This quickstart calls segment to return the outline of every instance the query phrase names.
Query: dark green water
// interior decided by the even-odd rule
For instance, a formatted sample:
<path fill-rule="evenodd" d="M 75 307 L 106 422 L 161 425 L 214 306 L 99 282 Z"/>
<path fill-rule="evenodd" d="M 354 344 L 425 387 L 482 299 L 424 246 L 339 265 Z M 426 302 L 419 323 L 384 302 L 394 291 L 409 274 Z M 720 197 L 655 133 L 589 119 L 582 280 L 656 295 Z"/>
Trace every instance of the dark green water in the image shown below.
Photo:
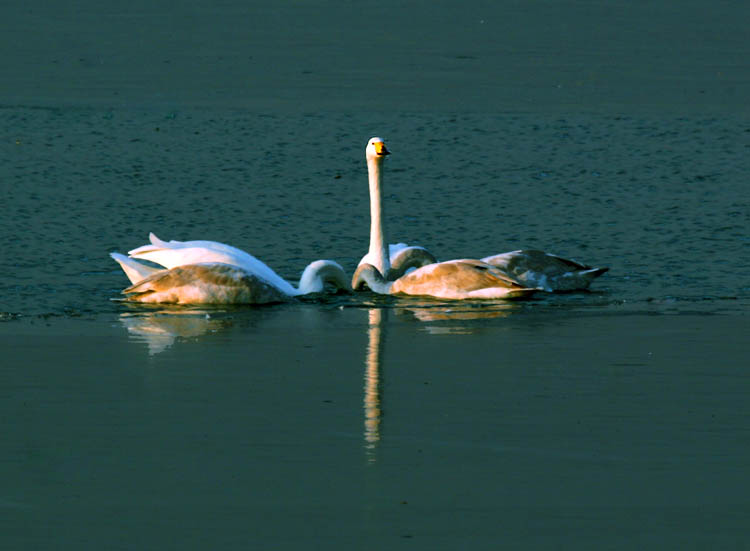
<path fill-rule="evenodd" d="M 745 8 L 686 2 L 677 13 L 667 2 L 640 6 L 528 2 L 378 6 L 194 4 L 178 9 L 151 2 L 122 9 L 100 4 L 55 8 L 31 2 L 9 11 L 0 34 L 4 78 L 0 80 L 0 188 L 2 195 L 0 274 L 0 546 L 5 549 L 742 549 L 748 545 L 748 324 L 750 256 L 748 73 Z M 424 245 L 442 259 L 476 257 L 531 246 L 611 269 L 586 292 L 513 303 L 450 304 L 359 295 L 316 297 L 292 304 L 252 308 L 137 308 L 113 301 L 128 281 L 107 253 L 142 246 L 151 230 L 164 239 L 213 239 L 246 249 L 293 282 L 314 258 L 335 258 L 350 272 L 367 249 L 369 225 L 364 145 L 372 135 L 383 136 L 390 151 L 384 193 L 389 241 Z"/>

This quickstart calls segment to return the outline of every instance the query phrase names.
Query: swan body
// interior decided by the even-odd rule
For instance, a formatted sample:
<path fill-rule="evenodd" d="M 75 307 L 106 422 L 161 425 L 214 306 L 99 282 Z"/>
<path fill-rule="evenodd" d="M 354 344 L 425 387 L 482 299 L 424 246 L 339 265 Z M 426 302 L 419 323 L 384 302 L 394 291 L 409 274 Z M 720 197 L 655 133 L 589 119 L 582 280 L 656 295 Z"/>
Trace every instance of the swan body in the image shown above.
<path fill-rule="evenodd" d="M 161 270 L 130 286 L 122 291 L 129 301 L 147 303 L 200 304 L 260 304 L 289 301 L 290 296 L 256 275 L 236 266 L 219 263 L 200 263 L 178 266 L 171 269 Z"/>
<path fill-rule="evenodd" d="M 295 293 L 294 288 L 267 265 L 252 255 L 238 248 L 220 242 L 200 240 L 188 241 L 164 241 L 158 238 L 154 233 L 149 233 L 150 244 L 131 250 L 128 254 L 131 258 L 150 261 L 170 269 L 181 265 L 203 263 L 221 263 L 237 266 L 264 279 L 290 295 Z"/>
<path fill-rule="evenodd" d="M 482 258 L 482 261 L 498 268 L 523 285 L 531 287 L 536 287 L 548 292 L 560 292 L 582 290 L 587 289 L 593 280 L 608 271 L 609 267 L 593 267 L 581 264 L 575 261 L 537 250 L 518 250 Z"/>
<path fill-rule="evenodd" d="M 498 269 L 490 265 L 474 259 L 461 259 L 432 264 L 419 268 L 393 281 L 387 281 L 373 265 L 363 263 L 357 270 L 353 287 L 358 288 L 365 284 L 373 291 L 380 294 L 428 296 L 437 298 L 453 300 L 476 299 L 500 299 L 529 297 L 538 289 L 526 288 L 515 282 Z"/>
<path fill-rule="evenodd" d="M 317 260 L 307 266 L 302 275 L 297 290 L 290 285 L 292 292 L 287 292 L 257 274 L 237 266 L 215 262 L 187 264 L 169 269 L 157 269 L 122 291 L 128 301 L 150 303 L 201 304 L 262 304 L 288 301 L 297 296 L 324 291 L 326 284 L 332 284 L 338 289 L 349 289 L 348 277 L 338 263 L 328 260 Z M 113 258 L 122 264 L 122 258 L 137 263 L 128 257 L 116 258 L 113 252 Z"/>
<path fill-rule="evenodd" d="M 288 301 L 297 296 L 324 291 L 327 283 L 338 289 L 350 290 L 349 281 L 342 267 L 336 262 L 329 260 L 318 260 L 311 263 L 304 270 L 297 288 L 282 278 L 264 263 L 248 253 L 225 244 L 209 241 L 165 242 L 150 234 L 151 244 L 130 251 L 130 256 L 111 252 L 111 257 L 119 263 L 130 280 L 132 285 L 123 291 L 129 301 L 159 303 L 196 304 L 259 304 Z M 164 268 L 152 267 L 143 260 L 159 264 Z"/>

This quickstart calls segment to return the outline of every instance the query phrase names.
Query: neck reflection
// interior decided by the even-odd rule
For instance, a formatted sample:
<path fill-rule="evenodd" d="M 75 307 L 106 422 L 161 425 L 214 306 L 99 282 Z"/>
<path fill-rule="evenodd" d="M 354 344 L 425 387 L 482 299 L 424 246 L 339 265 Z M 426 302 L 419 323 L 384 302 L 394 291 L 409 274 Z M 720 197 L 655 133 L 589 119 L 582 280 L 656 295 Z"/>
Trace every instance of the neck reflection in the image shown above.
<path fill-rule="evenodd" d="M 368 311 L 369 322 L 368 327 L 368 343 L 365 361 L 364 394 L 364 445 L 368 462 L 376 462 L 376 453 L 377 447 L 381 438 L 382 402 L 381 388 L 380 384 L 382 375 L 381 367 L 383 354 L 385 326 L 384 319 L 387 315 L 387 309 L 373 308 Z"/>

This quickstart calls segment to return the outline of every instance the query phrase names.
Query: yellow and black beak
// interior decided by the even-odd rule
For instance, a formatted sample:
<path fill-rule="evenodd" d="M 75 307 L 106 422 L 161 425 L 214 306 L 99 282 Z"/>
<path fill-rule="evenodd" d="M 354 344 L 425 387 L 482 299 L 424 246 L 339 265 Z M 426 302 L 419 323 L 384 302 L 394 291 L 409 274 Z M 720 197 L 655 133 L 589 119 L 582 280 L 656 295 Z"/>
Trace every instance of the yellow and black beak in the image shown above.
<path fill-rule="evenodd" d="M 385 143 L 383 142 L 374 142 L 373 145 L 378 156 L 382 156 L 389 155 L 390 153 L 386 147 Z"/>

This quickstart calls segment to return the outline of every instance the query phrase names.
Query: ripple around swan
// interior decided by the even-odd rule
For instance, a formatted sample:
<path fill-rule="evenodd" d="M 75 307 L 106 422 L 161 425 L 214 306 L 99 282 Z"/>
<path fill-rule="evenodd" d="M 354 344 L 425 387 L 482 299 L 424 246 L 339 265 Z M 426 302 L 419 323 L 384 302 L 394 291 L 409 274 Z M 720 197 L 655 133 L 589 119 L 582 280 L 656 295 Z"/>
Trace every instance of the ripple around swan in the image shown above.
<path fill-rule="evenodd" d="M 608 310 L 747 312 L 750 285 L 747 229 L 750 225 L 745 176 L 750 170 L 746 147 L 747 125 L 742 120 L 687 118 L 652 119 L 594 116 L 388 114 L 369 116 L 330 113 L 304 116 L 262 116 L 226 111 L 157 111 L 0 108 L 0 122 L 14 133 L 0 148 L 0 172 L 6 188 L 5 211 L 0 227 L 5 239 L 0 287 L 0 321 L 28 315 L 91 315 L 121 311 L 113 301 L 126 281 L 106 253 L 143 245 L 150 230 L 167 239 L 205 238 L 228 242 L 251 252 L 289 280 L 296 281 L 306 263 L 317 258 L 333 258 L 351 272 L 367 245 L 369 232 L 366 176 L 362 148 L 373 129 L 385 136 L 392 150 L 385 181 L 386 214 L 390 239 L 425 245 L 442 259 L 490 254 L 522 247 L 543 249 L 583 261 L 610 266 L 612 271 L 594 284 L 595 294 L 543 299 L 526 307 L 593 307 Z"/>

